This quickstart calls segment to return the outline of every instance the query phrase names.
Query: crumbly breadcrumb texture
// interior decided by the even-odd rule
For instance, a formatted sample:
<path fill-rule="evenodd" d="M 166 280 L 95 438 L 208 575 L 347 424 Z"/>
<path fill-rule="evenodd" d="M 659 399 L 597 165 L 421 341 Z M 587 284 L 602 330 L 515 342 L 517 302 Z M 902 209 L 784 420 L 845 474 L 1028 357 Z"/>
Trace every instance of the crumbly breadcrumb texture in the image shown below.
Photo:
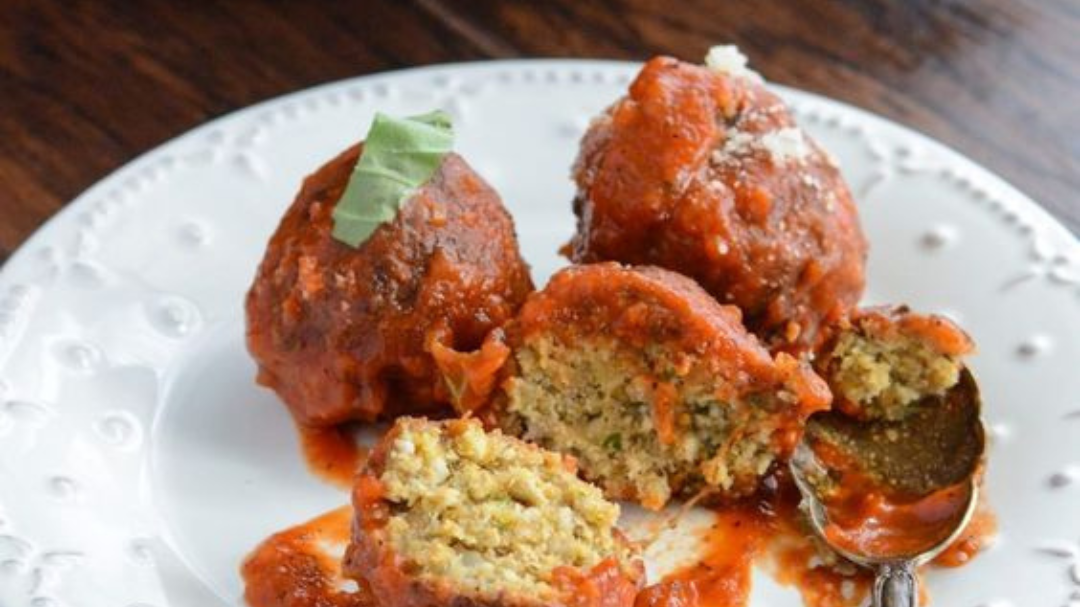
<path fill-rule="evenodd" d="M 829 368 L 829 382 L 836 398 L 848 408 L 855 408 L 861 417 L 894 420 L 903 419 L 911 412 L 913 404 L 927 397 L 942 395 L 957 383 L 962 365 L 958 357 L 942 353 L 916 337 L 900 334 L 885 336 L 868 335 L 858 330 L 852 330 L 840 334 L 830 355 Z"/>
<path fill-rule="evenodd" d="M 605 500 L 600 490 L 578 479 L 572 466 L 561 456 L 504 436 L 500 432 L 486 433 L 476 421 L 456 421 L 447 426 L 419 420 L 405 420 L 390 449 L 380 478 L 392 510 L 385 529 L 395 554 L 419 580 L 453 579 L 462 595 L 483 596 L 521 595 L 542 598 L 556 595 L 551 574 L 559 567 L 589 568 L 614 555 L 622 563 L 632 556 L 630 547 L 616 538 L 615 527 L 620 507 Z"/>
<path fill-rule="evenodd" d="M 681 353 L 677 361 L 661 346 L 639 350 L 619 346 L 614 340 L 584 336 L 571 347 L 547 335 L 529 341 L 516 351 L 517 374 L 507 382 L 507 415 L 502 419 L 507 430 L 549 448 L 575 456 L 587 478 L 601 484 L 610 497 L 636 500 L 650 508 L 661 508 L 675 493 L 689 495 L 705 487 L 732 496 L 751 491 L 778 455 L 773 438 L 781 418 L 775 414 L 775 405 L 783 405 L 776 395 L 744 398 L 741 402 L 723 402 L 717 398 L 717 380 L 695 357 Z M 658 420 L 658 411 L 668 412 Z"/>

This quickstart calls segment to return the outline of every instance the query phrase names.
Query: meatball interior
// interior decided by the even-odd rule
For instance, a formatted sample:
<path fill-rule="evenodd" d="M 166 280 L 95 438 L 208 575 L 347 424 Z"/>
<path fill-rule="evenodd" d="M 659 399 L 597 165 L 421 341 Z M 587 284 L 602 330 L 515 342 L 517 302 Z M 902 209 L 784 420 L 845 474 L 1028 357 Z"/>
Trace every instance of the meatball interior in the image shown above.
<path fill-rule="evenodd" d="M 507 430 L 546 447 L 575 456 L 587 478 L 602 485 L 610 497 L 636 500 L 650 508 L 660 508 L 674 495 L 687 496 L 703 489 L 724 498 L 750 494 L 775 460 L 790 453 L 806 415 L 827 405 L 829 395 L 822 382 L 803 364 L 782 353 L 775 360 L 743 329 L 737 309 L 719 305 L 691 280 L 658 268 L 631 268 L 609 263 L 571 268 L 557 274 L 545 289 L 529 298 L 511 329 L 514 355 L 512 375 L 505 384 L 506 401 L 501 407 L 501 422 Z"/>
<path fill-rule="evenodd" d="M 387 572 L 371 566 L 371 551 L 392 552 L 396 567 L 432 596 L 456 596 L 482 604 L 514 603 L 527 596 L 526 604 L 555 604 L 566 597 L 567 581 L 589 576 L 590 571 L 609 569 L 602 577 L 620 582 L 608 587 L 631 595 L 642 572 L 633 550 L 615 528 L 620 507 L 605 500 L 599 489 L 578 479 L 573 461 L 494 431 L 488 434 L 476 420 L 456 420 L 440 423 L 404 417 L 390 431 L 357 488 L 355 538 L 346 562 L 381 596 L 393 587 Z M 362 486 L 378 485 L 378 504 L 385 507 L 383 514 L 375 514 Z"/>
<path fill-rule="evenodd" d="M 841 330 L 819 364 L 834 394 L 836 407 L 853 416 L 864 419 L 900 420 L 916 409 L 913 405 L 928 397 L 941 396 L 958 383 L 964 356 L 974 348 L 967 335 L 952 322 L 939 316 L 913 314 L 905 308 L 867 310 L 858 314 L 845 329 Z"/>

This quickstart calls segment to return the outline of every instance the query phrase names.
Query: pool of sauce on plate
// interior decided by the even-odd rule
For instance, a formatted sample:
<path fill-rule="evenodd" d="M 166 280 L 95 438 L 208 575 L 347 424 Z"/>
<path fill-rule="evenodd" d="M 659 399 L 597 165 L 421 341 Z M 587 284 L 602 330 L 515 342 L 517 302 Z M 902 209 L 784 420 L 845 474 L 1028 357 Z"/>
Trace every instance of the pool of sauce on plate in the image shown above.
<path fill-rule="evenodd" d="M 701 536 L 702 550 L 699 562 L 674 571 L 640 593 L 635 607 L 722 607 L 747 605 L 752 585 L 752 572 L 755 565 L 761 566 L 780 584 L 796 587 L 807 607 L 857 607 L 867 595 L 872 579 L 870 573 L 842 561 L 829 565 L 798 514 L 799 495 L 788 478 L 776 477 L 771 494 L 744 503 L 714 508 L 715 522 Z"/>
<path fill-rule="evenodd" d="M 241 570 L 245 585 L 244 600 L 252 607 L 376 607 L 375 599 L 364 589 L 353 582 L 343 581 L 339 555 L 331 554 L 330 547 L 342 548 L 348 541 L 352 509 L 346 506 L 329 512 L 307 522 L 270 536 L 247 557 Z"/>
<path fill-rule="evenodd" d="M 835 557 L 815 539 L 798 509 L 799 496 L 790 479 L 785 476 L 777 476 L 771 494 L 746 503 L 714 508 L 715 522 L 702 535 L 702 550 L 699 562 L 673 571 L 645 589 L 639 595 L 634 607 L 723 607 L 746 606 L 752 586 L 752 570 L 757 564 L 778 583 L 797 589 L 806 607 L 857 607 L 866 601 L 873 582 L 872 572 Z M 986 546 L 996 529 L 992 512 L 984 504 L 959 539 L 933 562 L 932 566 L 955 567 L 967 563 Z M 920 604 L 929 602 L 924 594 Z"/>
<path fill-rule="evenodd" d="M 640 592 L 635 602 L 635 607 L 683 607 L 745 605 L 751 586 L 751 572 L 752 564 L 772 534 L 771 521 L 754 505 L 727 508 L 718 511 L 713 525 L 705 531 L 702 541 L 704 550 L 698 562 L 669 573 L 663 579 Z"/>
<path fill-rule="evenodd" d="M 773 478 L 771 493 L 752 501 L 714 508 L 715 521 L 702 535 L 702 551 L 698 562 L 679 568 L 639 592 L 634 607 L 747 607 L 755 564 L 780 583 L 797 589 L 806 607 L 857 607 L 865 601 L 872 583 L 871 572 L 834 558 L 820 549 L 798 511 L 798 492 L 786 475 Z M 346 545 L 350 532 L 351 507 L 344 507 L 269 537 L 246 559 L 242 571 L 246 587 L 245 598 L 251 607 L 377 607 L 373 598 L 364 589 L 342 579 L 339 559 L 327 553 L 327 545 Z M 991 510 L 983 506 L 958 541 L 934 561 L 933 566 L 954 567 L 967 563 L 987 544 L 996 527 Z M 333 444 L 334 438 L 317 437 Z"/>
<path fill-rule="evenodd" d="M 773 517 L 773 534 L 770 539 L 768 551 L 762 563 L 774 579 L 782 585 L 793 587 L 799 592 L 803 603 L 809 607 L 856 607 L 862 604 L 868 595 L 873 581 L 873 573 L 833 556 L 831 552 L 824 550 L 812 533 L 798 509 L 798 493 L 789 479 L 785 479 L 780 483 L 781 491 L 769 509 Z"/>
<path fill-rule="evenodd" d="M 321 428 L 310 427 L 297 424 L 303 456 L 310 470 L 318 477 L 337 487 L 347 490 L 351 489 L 355 474 L 366 458 L 367 449 L 357 443 L 354 430 L 350 425 Z"/>

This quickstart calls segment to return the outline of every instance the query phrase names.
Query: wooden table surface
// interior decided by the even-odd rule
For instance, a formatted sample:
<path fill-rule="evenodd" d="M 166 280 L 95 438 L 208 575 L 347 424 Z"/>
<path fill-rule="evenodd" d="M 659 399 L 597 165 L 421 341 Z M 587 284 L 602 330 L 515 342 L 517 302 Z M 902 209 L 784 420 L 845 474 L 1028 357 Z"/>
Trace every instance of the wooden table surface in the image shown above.
<path fill-rule="evenodd" d="M 1080 0 L 743 0 L 645 1 L 356 0 L 352 2 L 158 1 L 100 2 L 92 0 L 4 0 L 0 5 L 0 260 L 4 259 L 46 219 L 83 190 L 140 153 L 207 120 L 261 100 L 323 82 L 384 70 L 442 62 L 514 57 L 597 57 L 641 60 L 661 52 L 698 61 L 710 44 L 736 42 L 768 79 L 850 102 L 928 133 L 987 166 L 1042 203 L 1076 233 L 1080 225 Z"/>

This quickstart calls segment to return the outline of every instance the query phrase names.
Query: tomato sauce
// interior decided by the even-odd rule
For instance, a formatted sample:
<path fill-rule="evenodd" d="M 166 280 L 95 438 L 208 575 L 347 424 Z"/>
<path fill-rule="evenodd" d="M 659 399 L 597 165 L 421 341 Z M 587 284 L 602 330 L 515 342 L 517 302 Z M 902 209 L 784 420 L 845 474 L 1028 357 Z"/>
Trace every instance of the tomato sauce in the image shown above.
<path fill-rule="evenodd" d="M 826 564 L 823 560 L 819 549 L 804 532 L 796 532 L 793 528 L 780 534 L 771 549 L 773 575 L 780 584 L 794 587 L 800 594 L 804 604 L 810 607 L 856 607 L 862 604 L 872 585 L 873 575 L 870 571 L 844 562 Z"/>
<path fill-rule="evenodd" d="M 752 569 L 760 566 L 782 585 L 795 587 L 807 607 L 859 607 L 868 597 L 873 581 L 873 572 L 850 563 L 822 549 L 799 510 L 799 494 L 790 478 L 778 474 L 773 493 L 756 501 L 718 507 L 714 510 L 716 521 L 702 536 L 703 549 L 698 563 L 678 569 L 642 591 L 638 596 L 634 607 L 733 607 L 746 605 L 752 586 Z M 933 562 L 933 566 L 954 567 L 967 563 L 985 546 L 995 530 L 994 518 L 988 507 L 982 505 L 961 537 Z M 955 495 L 934 496 L 930 508 L 948 509 Z"/>
<path fill-rule="evenodd" d="M 257 547 L 245 560 L 241 571 L 245 584 L 244 599 L 250 607 L 376 607 L 376 602 L 370 592 L 352 582 L 345 582 L 342 577 L 340 560 L 326 552 L 325 544 L 343 545 L 348 542 L 352 510 L 348 507 L 342 507 L 297 526 L 273 535 Z"/>
<path fill-rule="evenodd" d="M 246 300 L 247 346 L 259 366 L 258 383 L 274 389 L 297 419 L 310 426 L 331 426 L 350 421 L 372 422 L 402 415 L 448 414 L 452 412 L 439 370 L 428 348 L 429 338 L 437 332 L 444 346 L 465 352 L 479 348 L 487 334 L 509 321 L 533 287 L 527 265 L 520 256 L 513 222 L 498 196 L 459 155 L 447 154 L 435 175 L 407 199 L 391 221 L 382 225 L 356 249 L 333 238 L 333 211 L 360 156 L 361 146 L 353 146 L 308 177 L 271 239 Z"/>
<path fill-rule="evenodd" d="M 776 477 L 778 490 L 763 499 L 715 508 L 715 523 L 702 535 L 703 548 L 698 562 L 678 569 L 636 594 L 635 607 L 740 607 L 747 606 L 755 564 L 768 572 L 778 583 L 796 588 L 807 607 L 857 607 L 867 598 L 874 575 L 869 571 L 823 553 L 798 511 L 799 496 L 789 478 Z M 341 562 L 326 553 L 321 546 L 348 542 L 352 509 L 342 508 L 270 537 L 249 556 L 243 567 L 245 598 L 252 607 L 375 607 L 375 602 L 366 588 L 342 589 Z M 609 564 L 603 563 L 587 574 L 569 571 L 557 579 L 560 585 L 573 586 L 583 605 L 627 604 L 625 593 L 635 591 Z M 962 536 L 933 562 L 933 566 L 956 567 L 964 565 L 986 546 L 996 529 L 995 519 L 989 508 L 982 504 Z M 376 525 L 382 514 L 376 511 L 382 488 L 368 485 L 358 487 L 353 499 L 368 514 L 363 519 Z"/>
<path fill-rule="evenodd" d="M 997 530 L 997 523 L 996 516 L 983 499 L 978 505 L 972 519 L 962 533 L 952 545 L 939 555 L 932 562 L 934 566 L 953 568 L 962 566 L 969 562 L 980 552 L 990 546 Z"/>
<path fill-rule="evenodd" d="M 960 485 L 945 488 L 910 502 L 901 501 L 880 491 L 852 492 L 826 503 L 830 523 L 825 529 L 825 534 L 833 544 L 851 553 L 868 555 L 878 558 L 899 558 L 923 552 L 939 544 L 953 531 L 965 512 L 969 499 L 967 482 Z"/>
<path fill-rule="evenodd" d="M 298 425 L 302 452 L 309 469 L 318 477 L 342 489 L 351 489 L 354 477 L 366 457 L 366 449 L 357 444 L 353 429 L 350 425 L 322 428 L 318 428 Z"/>
<path fill-rule="evenodd" d="M 863 290 L 866 247 L 854 203 L 840 174 L 825 154 L 795 129 L 795 120 L 782 101 L 763 85 L 661 56 L 646 63 L 626 95 L 593 122 L 583 139 L 573 173 L 578 189 L 574 204 L 579 226 L 566 251 L 576 264 L 612 260 L 628 264 L 661 266 L 691 277 L 719 301 L 735 304 L 745 313 L 745 325 L 773 345 L 814 346 L 820 330 L 855 306 Z M 779 132 L 794 134 L 804 150 L 789 162 L 770 152 L 765 142 Z M 783 344 L 784 337 L 798 343 Z"/>
<path fill-rule="evenodd" d="M 961 328 L 947 318 L 935 315 L 925 315 L 913 313 L 905 306 L 877 306 L 858 311 L 853 320 L 864 332 L 876 337 L 886 339 L 894 339 L 899 335 L 909 335 L 920 340 L 942 354 L 957 357 L 970 354 L 975 350 L 974 342 Z"/>
<path fill-rule="evenodd" d="M 637 597 L 634 607 L 713 607 L 745 605 L 751 588 L 751 571 L 753 562 L 772 534 L 772 528 L 768 517 L 753 507 L 739 506 L 717 511 L 715 521 L 703 538 L 704 550 L 699 562 L 671 573 L 658 583 L 644 589 Z"/>
<path fill-rule="evenodd" d="M 908 558 L 937 546 L 949 536 L 965 515 L 971 498 L 971 488 L 967 480 L 934 491 L 925 495 L 910 495 L 893 489 L 879 480 L 871 477 L 848 455 L 829 443 L 820 443 L 813 447 L 817 458 L 827 469 L 840 472 L 842 481 L 821 498 L 830 522 L 823 531 L 831 543 L 848 552 L 876 558 Z"/>
<path fill-rule="evenodd" d="M 621 607 L 633 605 L 639 586 L 637 582 L 643 575 L 635 579 L 627 576 L 615 559 L 610 558 L 602 561 L 588 571 L 583 571 L 572 568 L 561 568 L 554 571 L 552 585 L 568 597 L 567 607 Z"/>

